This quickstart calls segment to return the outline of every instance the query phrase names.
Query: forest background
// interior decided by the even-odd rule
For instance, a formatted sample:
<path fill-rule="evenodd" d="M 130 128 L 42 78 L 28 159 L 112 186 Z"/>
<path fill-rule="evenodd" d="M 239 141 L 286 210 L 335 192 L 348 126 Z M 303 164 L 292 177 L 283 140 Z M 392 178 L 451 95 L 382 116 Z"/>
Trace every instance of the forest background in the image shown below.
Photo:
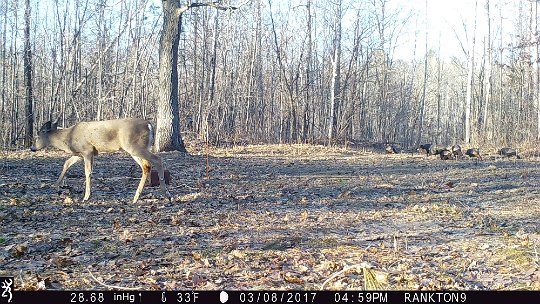
<path fill-rule="evenodd" d="M 350 143 L 365 142 L 398 143 L 404 148 L 413 148 L 425 142 L 479 146 L 532 145 L 540 138 L 538 2 L 514 0 L 486 1 L 408 1 L 374 0 L 359 1 L 287 0 L 277 1 L 245 0 L 237 10 L 220 10 L 210 6 L 190 9 L 182 15 L 178 67 L 180 129 L 184 137 L 206 139 L 212 144 L 233 143 Z M 5 150 L 24 148 L 24 136 L 31 137 L 43 122 L 60 117 L 60 126 L 66 127 L 83 120 L 99 120 L 134 116 L 155 119 L 159 90 L 159 46 L 162 18 L 162 1 L 142 0 L 119 1 L 95 0 L 39 1 L 3 0 L 0 9 L 0 147 Z M 25 79 L 25 56 L 32 69 L 31 91 Z M 220 1 L 224 6 L 240 3 Z"/>

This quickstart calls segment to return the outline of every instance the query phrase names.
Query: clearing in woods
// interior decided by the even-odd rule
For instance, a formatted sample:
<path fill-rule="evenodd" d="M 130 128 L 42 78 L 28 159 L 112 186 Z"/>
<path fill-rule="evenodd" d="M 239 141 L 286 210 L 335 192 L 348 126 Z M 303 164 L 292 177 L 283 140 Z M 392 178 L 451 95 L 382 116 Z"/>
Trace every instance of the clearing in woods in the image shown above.
<path fill-rule="evenodd" d="M 265 145 L 210 150 L 210 177 L 205 179 L 205 160 L 202 152 L 183 157 L 175 153 L 160 153 L 173 178 L 169 189 L 174 198 L 172 203 L 159 199 L 159 188 L 145 188 L 138 204 L 130 203 L 141 171 L 128 154 L 99 155 L 95 160 L 91 200 L 83 204 L 84 175 L 81 163 L 74 166 L 67 176 L 67 187 L 57 191 L 52 187 L 67 156 L 54 152 L 3 152 L 0 163 L 0 275 L 15 276 L 18 289 L 105 289 L 107 285 L 142 288 L 146 290 L 163 289 L 360 289 L 367 287 L 385 289 L 540 289 L 540 161 L 531 158 L 520 160 L 497 159 L 445 161 L 416 154 L 393 155 L 302 145 Z M 375 274 L 370 281 L 364 281 L 363 266 L 369 266 L 368 274 Z"/>

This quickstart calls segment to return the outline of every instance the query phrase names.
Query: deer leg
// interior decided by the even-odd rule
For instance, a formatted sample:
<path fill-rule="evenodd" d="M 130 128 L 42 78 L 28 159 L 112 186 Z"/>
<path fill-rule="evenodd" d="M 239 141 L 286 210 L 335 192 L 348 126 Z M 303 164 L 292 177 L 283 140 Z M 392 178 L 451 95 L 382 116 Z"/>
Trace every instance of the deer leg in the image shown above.
<path fill-rule="evenodd" d="M 160 184 L 160 187 L 163 194 L 170 202 L 171 200 L 170 195 L 165 185 L 164 170 L 162 162 L 160 158 L 147 150 L 138 150 L 140 151 L 135 151 L 131 154 L 134 158 L 137 157 L 141 159 L 154 166 L 157 170 Z M 148 172 L 151 171 L 149 167 Z"/>
<path fill-rule="evenodd" d="M 170 201 L 171 201 L 171 196 L 166 187 L 165 183 L 164 170 L 163 165 L 161 159 L 157 156 L 149 152 L 148 152 L 150 156 L 151 154 L 150 160 L 157 170 L 160 184 L 160 187 L 163 195 Z"/>
<path fill-rule="evenodd" d="M 137 156 L 133 155 L 132 156 L 137 163 L 138 163 L 142 170 L 142 174 L 141 179 L 138 186 L 133 199 L 133 203 L 136 203 L 143 189 L 149 173 L 151 168 L 151 165 L 147 160 Z"/>
<path fill-rule="evenodd" d="M 84 196 L 83 201 L 87 201 L 89 199 L 91 192 L 91 180 L 93 161 L 93 156 L 92 154 L 90 155 L 84 155 L 83 157 L 84 161 L 86 184 L 85 190 L 85 194 Z"/>
<path fill-rule="evenodd" d="M 156 167 L 158 174 L 160 185 L 161 190 L 163 195 L 170 200 L 170 195 L 166 187 L 165 183 L 164 170 L 162 162 L 160 158 L 152 154 L 152 156 L 154 156 L 152 160 L 152 164 Z"/>
<path fill-rule="evenodd" d="M 81 157 L 79 156 L 73 156 L 71 157 L 65 161 L 62 172 L 61 173 L 55 185 L 57 188 L 61 188 L 59 187 L 64 184 L 64 177 L 69 168 L 80 160 L 81 160 Z"/>

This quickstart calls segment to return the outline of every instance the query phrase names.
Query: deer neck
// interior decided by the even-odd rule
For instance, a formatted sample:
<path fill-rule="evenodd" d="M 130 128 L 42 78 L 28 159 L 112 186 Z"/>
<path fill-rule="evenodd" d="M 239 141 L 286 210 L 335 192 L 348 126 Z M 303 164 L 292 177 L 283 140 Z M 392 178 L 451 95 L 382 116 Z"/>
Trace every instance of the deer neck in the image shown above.
<path fill-rule="evenodd" d="M 70 128 L 66 128 L 68 129 L 60 129 L 50 132 L 49 138 L 50 146 L 51 146 L 69 153 L 70 153 L 74 152 L 70 148 L 68 142 L 67 144 L 68 133 Z"/>

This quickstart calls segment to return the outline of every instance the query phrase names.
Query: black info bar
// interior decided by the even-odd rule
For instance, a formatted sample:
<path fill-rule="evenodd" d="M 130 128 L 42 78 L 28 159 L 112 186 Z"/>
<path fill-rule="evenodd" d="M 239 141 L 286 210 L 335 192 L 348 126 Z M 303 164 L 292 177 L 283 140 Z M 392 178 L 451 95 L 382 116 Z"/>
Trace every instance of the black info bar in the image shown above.
<path fill-rule="evenodd" d="M 206 304 L 219 303 L 244 304 L 257 303 L 307 303 L 320 304 L 343 303 L 480 303 L 537 303 L 540 298 L 540 291 L 305 291 L 301 290 L 293 291 L 239 291 L 235 290 L 201 291 L 192 290 L 186 291 L 53 291 L 13 291 L 4 289 L 0 298 L 0 303 L 22 303 L 26 304 L 39 303 L 53 303 L 57 304 L 80 303 L 126 304 L 131 303 L 148 304 L 171 303 L 202 303 Z"/>

